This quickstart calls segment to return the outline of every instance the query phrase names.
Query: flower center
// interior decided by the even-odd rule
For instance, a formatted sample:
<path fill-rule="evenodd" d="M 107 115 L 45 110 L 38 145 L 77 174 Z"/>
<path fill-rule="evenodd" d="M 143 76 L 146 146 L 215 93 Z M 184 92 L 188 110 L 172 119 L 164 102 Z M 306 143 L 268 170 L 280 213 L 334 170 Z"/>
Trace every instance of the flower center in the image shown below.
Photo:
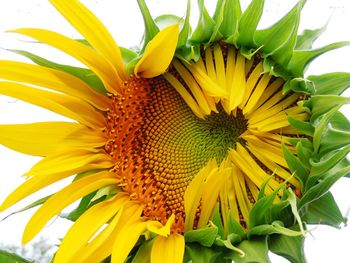
<path fill-rule="evenodd" d="M 227 114 L 219 104 L 217 113 L 213 112 L 203 120 L 198 118 L 199 130 L 198 132 L 199 138 L 203 143 L 198 143 L 198 146 L 203 146 L 202 151 L 206 154 L 207 160 L 211 159 L 215 159 L 219 165 L 227 156 L 227 154 L 230 149 L 234 149 L 237 142 L 244 142 L 239 136 L 247 130 L 248 122 L 244 117 L 241 110 L 236 111 L 236 116 Z"/>
<path fill-rule="evenodd" d="M 220 208 L 224 214 L 231 210 L 233 218 L 246 227 L 249 217 L 249 211 L 257 199 L 260 187 L 274 174 L 273 180 L 269 180 L 266 192 L 270 194 L 279 187 L 280 183 L 288 180 L 290 186 L 298 189 L 299 183 L 290 173 L 281 147 L 282 143 L 293 150 L 289 139 L 299 133 L 289 125 L 288 116 L 301 120 L 307 120 L 308 116 L 298 104 L 299 94 L 283 94 L 281 91 L 284 81 L 263 73 L 263 63 L 258 55 L 247 61 L 234 47 L 218 44 L 203 51 L 200 59 L 195 63 L 185 64 L 175 59 L 167 73 L 157 78 L 144 79 L 131 76 L 122 89 L 122 94 L 111 96 L 113 107 L 107 112 L 107 126 L 105 130 L 108 140 L 104 148 L 115 161 L 114 172 L 121 182 L 119 186 L 143 207 L 143 216 L 150 220 L 156 220 L 165 225 L 170 215 L 175 214 L 175 222 L 172 226 L 172 231 L 183 233 L 185 224 L 184 198 L 186 189 L 194 178 L 210 160 L 215 160 L 218 167 L 222 164 L 226 176 L 219 176 L 224 183 L 220 184 L 220 201 L 225 202 Z M 209 218 L 201 214 L 200 204 L 190 217 L 195 219 L 193 227 L 197 224 L 206 224 Z"/>
<path fill-rule="evenodd" d="M 222 107 L 218 107 L 217 112 L 213 112 L 204 119 L 199 118 L 194 114 L 175 89 L 162 77 L 150 80 L 140 79 L 133 77 L 125 83 L 124 94 L 112 97 L 114 108 L 108 111 L 108 126 L 106 130 L 109 139 L 104 148 L 116 162 L 115 173 L 122 181 L 121 186 L 125 192 L 129 193 L 131 198 L 140 201 L 144 208 L 143 215 L 150 219 L 157 220 L 164 224 L 171 214 L 175 214 L 177 227 L 180 232 L 183 228 L 184 214 L 184 193 L 189 183 L 202 167 L 211 159 L 216 159 L 218 164 L 226 157 L 229 149 L 234 148 L 236 143 L 242 140 L 238 137 L 247 129 L 247 121 L 240 110 L 235 115 L 226 113 Z"/>

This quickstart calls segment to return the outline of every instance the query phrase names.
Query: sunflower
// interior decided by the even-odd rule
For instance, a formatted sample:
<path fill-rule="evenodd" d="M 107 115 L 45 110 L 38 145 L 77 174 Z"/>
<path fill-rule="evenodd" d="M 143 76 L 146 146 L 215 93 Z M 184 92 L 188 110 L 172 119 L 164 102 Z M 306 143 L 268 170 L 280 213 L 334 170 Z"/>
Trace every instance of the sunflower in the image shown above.
<path fill-rule="evenodd" d="M 267 262 L 269 250 L 295 262 L 304 262 L 303 245 L 307 223 L 322 223 L 337 227 L 345 222 L 328 188 L 350 171 L 346 155 L 350 150 L 349 121 L 337 110 L 350 99 L 339 96 L 349 85 L 349 73 L 334 73 L 305 77 L 304 71 L 313 59 L 325 52 L 350 44 L 346 42 L 334 43 L 319 49 L 312 49 L 312 44 L 323 29 L 305 31 L 298 36 L 300 13 L 305 1 L 301 1 L 280 20 L 267 29 L 257 30 L 265 1 L 253 0 L 243 13 L 238 0 L 219 0 L 212 18 L 202 1 L 198 1 L 200 12 L 198 26 L 192 31 L 189 23 L 190 1 L 184 20 L 173 16 L 162 16 L 153 20 L 143 0 L 138 1 L 145 23 L 144 45 L 136 52 L 118 47 L 108 31 L 98 19 L 77 0 L 49 0 L 53 5 L 84 38 L 78 41 L 44 29 L 24 28 L 11 31 L 29 37 L 63 51 L 84 64 L 88 68 L 79 68 L 55 63 L 24 51 L 14 51 L 31 59 L 35 64 L 0 60 L 0 93 L 47 109 L 69 118 L 73 122 L 46 122 L 0 126 L 0 142 L 11 149 L 43 158 L 26 173 L 27 180 L 6 198 L 0 208 L 4 210 L 37 191 L 61 180 L 74 176 L 72 183 L 55 193 L 36 202 L 41 205 L 29 221 L 23 235 L 23 243 L 27 243 L 55 216 L 72 203 L 81 199 L 79 206 L 65 217 L 75 222 L 63 238 L 53 262 L 232 262 Z"/>

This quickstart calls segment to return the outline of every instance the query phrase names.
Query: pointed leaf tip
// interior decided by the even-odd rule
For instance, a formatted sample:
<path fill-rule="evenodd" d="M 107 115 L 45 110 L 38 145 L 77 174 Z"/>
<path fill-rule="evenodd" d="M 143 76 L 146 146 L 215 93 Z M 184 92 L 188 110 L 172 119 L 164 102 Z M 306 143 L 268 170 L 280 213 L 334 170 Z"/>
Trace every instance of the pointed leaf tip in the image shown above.
<path fill-rule="evenodd" d="M 146 47 L 145 51 L 142 57 L 136 65 L 134 71 L 135 75 L 139 77 L 149 78 L 157 76 L 165 72 L 172 60 L 175 52 L 178 40 L 179 34 L 179 24 L 177 23 L 164 29 L 157 34 L 149 43 Z"/>
<path fill-rule="evenodd" d="M 147 45 L 155 36 L 159 31 L 159 29 L 156 23 L 153 19 L 146 4 L 144 0 L 137 0 L 138 4 L 142 14 L 145 26 L 144 45 L 143 50 Z"/>

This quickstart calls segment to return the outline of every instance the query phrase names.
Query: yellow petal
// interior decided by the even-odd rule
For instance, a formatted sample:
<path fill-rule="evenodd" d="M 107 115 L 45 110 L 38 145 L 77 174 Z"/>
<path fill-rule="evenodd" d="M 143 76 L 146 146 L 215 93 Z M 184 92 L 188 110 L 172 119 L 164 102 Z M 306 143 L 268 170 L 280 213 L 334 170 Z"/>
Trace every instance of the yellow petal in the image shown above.
<path fill-rule="evenodd" d="M 108 168 L 112 166 L 113 162 L 109 160 L 107 154 L 98 154 L 92 151 L 68 149 L 70 150 L 62 151 L 52 154 L 38 162 L 26 175 L 33 175 L 33 177 L 29 179 L 22 184 L 8 196 L 0 207 L 0 211 L 4 210 L 33 193 L 49 185 L 74 174 L 90 170 Z"/>
<path fill-rule="evenodd" d="M 246 176 L 250 178 L 250 180 L 254 182 L 254 184 L 258 186 L 258 187 L 262 186 L 265 181 L 269 178 L 269 176 L 256 162 L 243 146 L 241 146 L 238 142 L 237 146 L 237 150 L 231 149 L 229 153 L 231 159 L 235 164 L 243 173 Z M 278 187 L 278 183 L 274 180 L 270 180 L 269 185 L 270 186 L 274 188 L 274 189 Z M 267 188 L 268 194 L 272 193 L 272 190 L 269 188 Z"/>
<path fill-rule="evenodd" d="M 236 196 L 239 209 L 245 221 L 248 223 L 249 217 L 249 200 L 247 203 L 247 194 L 245 186 L 244 177 L 243 173 L 239 170 L 237 168 L 235 175 L 230 177 L 233 182 L 234 189 Z"/>
<path fill-rule="evenodd" d="M 197 208 L 199 205 L 200 201 L 203 191 L 203 184 L 206 178 L 217 171 L 217 166 L 216 161 L 212 159 L 208 162 L 206 166 L 199 171 L 186 189 L 184 197 L 185 209 L 185 231 L 192 230 L 194 221 L 196 216 Z"/>
<path fill-rule="evenodd" d="M 71 133 L 66 136 L 62 142 L 61 147 L 62 148 L 77 148 L 89 150 L 89 149 L 98 148 L 104 146 L 108 139 L 105 133 L 104 133 L 100 130 L 94 130 L 85 126 L 81 125 L 79 125 L 80 127 L 75 130 Z"/>
<path fill-rule="evenodd" d="M 254 88 L 254 89 L 250 95 L 249 99 L 243 110 L 244 114 L 248 114 L 252 112 L 257 109 L 260 105 L 261 98 L 265 92 L 270 81 L 271 77 L 270 75 L 266 74 L 264 74 L 259 80 L 257 85 Z"/>
<path fill-rule="evenodd" d="M 212 81 L 216 83 L 217 83 L 217 79 L 214 62 L 213 57 L 212 50 L 210 47 L 205 50 L 205 66 L 207 74 Z"/>
<path fill-rule="evenodd" d="M 49 0 L 55 7 L 71 24 L 74 27 L 81 33 L 91 46 L 104 56 L 116 69 L 121 79 L 126 80 L 128 76 L 125 70 L 120 50 L 110 33 L 102 23 L 93 13 L 77 0 L 72 0 L 68 1 L 64 0 Z"/>
<path fill-rule="evenodd" d="M 265 90 L 259 100 L 256 107 L 258 109 L 255 111 L 266 111 L 262 108 L 266 105 L 268 110 L 268 108 L 269 108 L 286 95 L 289 96 L 289 94 L 287 95 L 288 94 L 283 95 L 283 93 L 281 91 L 277 92 L 277 91 L 282 89 L 282 87 L 284 84 L 284 80 L 280 78 L 276 78 L 278 79 L 273 80 Z M 277 101 L 273 102 L 274 98 L 275 100 L 277 96 L 275 97 L 276 94 L 280 94 L 281 95 Z"/>
<path fill-rule="evenodd" d="M 0 78 L 20 82 L 37 85 L 43 87 L 70 95 L 74 97 L 80 98 L 91 104 L 97 108 L 105 111 L 109 106 L 109 101 L 107 97 L 96 92 L 83 81 L 72 75 L 61 71 L 44 67 L 20 62 L 8 61 L 0 61 Z"/>
<path fill-rule="evenodd" d="M 175 214 L 172 214 L 168 220 L 165 226 L 163 226 L 160 222 L 156 221 L 148 221 L 147 224 L 147 229 L 153 233 L 167 237 L 170 233 L 171 227 L 175 220 Z"/>
<path fill-rule="evenodd" d="M 229 95 L 229 110 L 231 111 L 233 110 L 242 102 L 244 95 L 246 87 L 246 83 L 245 62 L 245 58 L 239 53 L 238 52 L 237 57 L 235 62 L 234 73 L 232 82 L 232 86 L 227 88 L 230 90 Z"/>
<path fill-rule="evenodd" d="M 200 118 L 204 118 L 205 114 L 204 114 L 202 109 L 197 103 L 192 96 L 186 89 L 178 79 L 171 74 L 169 73 L 165 73 L 164 76 L 165 78 L 180 95 L 189 107 L 190 107 L 194 114 Z"/>
<path fill-rule="evenodd" d="M 90 105 L 82 101 L 71 96 L 51 92 L 39 89 L 16 83 L 6 82 L 0 82 L 0 94 L 12 97 L 47 109 L 77 121 L 90 127 L 96 128 L 94 127 L 100 128 L 105 127 L 105 118 Z"/>
<path fill-rule="evenodd" d="M 112 263 L 118 263 L 125 262 L 125 260 L 134 246 L 141 235 L 146 229 L 147 222 L 145 222 L 141 219 L 139 213 L 128 218 L 123 218 L 125 223 L 123 225 L 121 220 L 118 225 L 120 228 L 115 238 L 115 242 L 114 242 L 111 260 Z"/>
<path fill-rule="evenodd" d="M 248 143 L 248 147 L 252 148 L 251 151 L 253 154 L 257 153 L 272 161 L 281 165 L 287 168 L 288 168 L 288 166 L 283 153 L 282 149 L 281 144 L 277 147 L 266 142 L 265 142 L 258 137 L 253 135 L 246 135 L 248 136 L 244 136 L 244 138 Z"/>
<path fill-rule="evenodd" d="M 127 195 L 121 192 L 111 199 L 106 201 L 101 202 L 93 206 L 83 213 L 69 230 L 62 241 L 55 257 L 55 262 L 63 263 L 70 262 L 82 262 L 80 261 L 85 253 L 84 248 L 99 229 L 115 215 L 117 214 L 109 225 L 109 230 L 113 230 L 115 226 L 118 222 L 121 214 L 120 212 L 122 208 L 127 201 Z M 73 261 L 72 258 L 77 256 L 78 252 L 83 252 L 79 259 Z"/>
<path fill-rule="evenodd" d="M 62 122 L 42 122 L 40 123 L 5 125 L 0 125 L 0 143 L 5 146 L 16 151 L 30 155 L 45 156 L 57 149 L 61 144 L 62 140 L 67 137 L 71 133 L 81 129 L 82 126 L 76 123 Z"/>
<path fill-rule="evenodd" d="M 118 179 L 114 178 L 114 174 L 104 171 L 96 174 L 87 176 L 75 181 L 66 187 L 56 193 L 47 200 L 35 213 L 28 222 L 23 234 L 22 243 L 25 244 L 29 242 L 33 237 L 37 235 L 49 220 L 54 216 L 58 214 L 66 207 L 75 201 L 98 189 L 107 185 L 116 184 L 118 183 Z"/>
<path fill-rule="evenodd" d="M 48 175 L 52 174 L 72 172 L 79 167 L 87 165 L 92 165 L 102 163 L 109 166 L 113 165 L 113 160 L 105 152 L 101 151 L 100 153 L 93 151 L 86 150 L 80 149 L 64 149 L 64 150 L 56 152 L 43 159 L 34 165 L 25 175 L 28 176 Z"/>
<path fill-rule="evenodd" d="M 202 202 L 201 211 L 200 217 L 198 223 L 198 229 L 208 224 L 215 206 L 218 200 L 220 191 L 221 191 L 224 185 L 228 180 L 229 175 L 231 174 L 232 170 L 231 168 L 223 168 L 225 169 L 220 169 L 210 175 L 203 186 Z"/>
<path fill-rule="evenodd" d="M 82 248 L 76 255 L 71 262 L 81 262 L 86 263 L 95 262 L 99 262 L 103 259 L 112 254 L 113 246 L 118 244 L 117 236 L 122 229 L 128 224 L 133 223 L 136 221 L 140 221 L 140 217 L 143 209 L 138 203 L 129 200 L 124 203 L 123 207 L 118 214 L 117 223 L 115 217 L 109 225 L 87 244 L 87 246 Z M 123 243 L 124 239 L 120 242 Z"/>
<path fill-rule="evenodd" d="M 244 107 L 252 93 L 257 84 L 260 77 L 261 77 L 261 73 L 263 70 L 263 65 L 261 61 L 260 63 L 256 65 L 252 72 L 250 74 L 247 80 L 244 95 L 241 103 L 240 106 L 241 110 Z"/>
<path fill-rule="evenodd" d="M 157 236 L 153 244 L 151 254 L 151 263 L 182 263 L 183 261 L 185 246 L 185 240 L 183 235 L 177 234 L 171 234 L 169 237 Z"/>
<path fill-rule="evenodd" d="M 60 50 L 70 55 L 78 60 L 90 68 L 101 80 L 104 84 L 106 89 L 111 93 L 115 93 L 119 91 L 123 83 L 123 81 L 119 76 L 117 72 L 113 66 L 102 56 L 94 50 L 88 47 L 83 44 L 52 31 L 40 29 L 26 28 L 19 29 L 10 31 L 11 32 L 22 34 L 30 37 L 47 44 Z"/>
<path fill-rule="evenodd" d="M 276 94 L 258 109 L 250 113 L 249 119 L 250 123 L 256 123 L 260 121 L 263 121 L 269 118 L 274 118 L 279 112 L 283 112 L 286 109 L 291 105 L 295 103 L 299 96 L 298 94 L 294 94 L 285 98 L 284 100 L 281 100 L 284 96 L 279 92 Z M 270 101 L 275 102 L 276 102 L 276 105 L 272 106 Z M 277 102 L 276 100 L 278 100 L 278 104 Z"/>
<path fill-rule="evenodd" d="M 206 115 L 209 115 L 211 111 L 210 107 L 204 94 L 202 90 L 197 83 L 190 72 L 176 59 L 172 63 L 177 71 L 183 79 L 192 93 L 198 104 L 198 105 Z"/>
<path fill-rule="evenodd" d="M 226 90 L 226 81 L 225 68 L 225 64 L 221 46 L 218 44 L 214 46 L 214 55 L 215 61 L 216 77 L 218 84 Z"/>
<path fill-rule="evenodd" d="M 135 75 L 140 77 L 149 78 L 157 76 L 165 72 L 172 60 L 176 49 L 178 39 L 179 31 L 179 24 L 176 23 L 160 31 L 148 44 L 142 57 L 135 67 L 134 70 Z"/>
<path fill-rule="evenodd" d="M 197 64 L 189 65 L 185 64 L 185 65 L 190 72 L 191 72 L 193 76 L 204 91 L 206 93 L 210 96 L 219 98 L 226 97 L 227 97 L 227 92 L 224 88 L 220 86 L 208 76 L 206 72 L 202 70 L 200 64 L 196 63 Z"/>
<path fill-rule="evenodd" d="M 290 183 L 299 188 L 300 184 L 296 178 L 292 177 L 292 174 L 279 165 L 278 165 L 276 160 L 272 158 L 273 154 L 269 154 L 270 152 L 268 151 L 264 152 L 260 152 L 260 149 L 254 145 L 250 143 L 248 143 L 248 149 L 252 152 L 254 152 L 255 157 L 259 159 L 263 164 L 264 165 L 275 174 L 284 179 L 284 180 L 288 180 Z"/>

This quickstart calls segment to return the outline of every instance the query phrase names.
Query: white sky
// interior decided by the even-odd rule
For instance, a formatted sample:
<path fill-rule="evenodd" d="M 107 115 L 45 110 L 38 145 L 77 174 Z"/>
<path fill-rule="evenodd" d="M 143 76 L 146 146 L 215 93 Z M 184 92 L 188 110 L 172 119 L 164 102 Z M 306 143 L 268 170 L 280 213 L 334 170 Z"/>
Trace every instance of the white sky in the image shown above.
<path fill-rule="evenodd" d="M 23 27 L 36 27 L 54 30 L 65 34 L 70 37 L 79 38 L 79 36 L 46 0 L 14 0 L 8 1 L 0 0 L 0 48 L 24 49 L 57 60 L 79 65 L 79 63 L 57 51 L 34 44 L 21 41 L 26 38 L 3 31 Z M 138 44 L 143 31 L 143 22 L 135 1 L 101 0 L 82 0 L 82 2 L 92 9 L 110 30 L 115 37 L 119 45 L 128 47 Z M 331 14 L 333 14 L 326 33 L 315 43 L 318 47 L 335 41 L 350 40 L 350 0 L 309 0 L 303 11 L 303 18 L 301 22 L 301 28 L 317 28 L 322 26 Z M 312 230 L 306 241 L 306 253 L 309 263 L 335 262 L 342 263 L 349 262 L 350 227 L 346 227 L 340 230 L 319 226 Z M 17 186 L 24 180 L 20 176 L 28 170 L 38 159 L 8 150 L 0 145 L 0 202 Z M 0 96 L 0 123 L 25 123 L 37 121 L 58 120 L 63 120 L 64 118 L 47 111 L 7 97 Z M 309 68 L 308 74 L 319 74 L 327 72 L 342 71 L 350 72 L 350 46 L 329 53 L 316 60 Z M 0 223 L 0 243 L 13 244 L 20 244 L 21 235 L 26 223 L 33 211 L 24 212 Z M 266 12 L 259 27 L 265 27 L 275 21 L 291 8 L 298 1 L 294 0 L 266 0 Z M 166 13 L 172 13 L 181 16 L 185 16 L 186 0 L 177 1 L 167 0 L 148 0 L 147 2 L 154 17 Z M 343 214 L 347 214 L 350 207 L 350 179 L 343 179 L 334 186 L 332 190 L 339 204 Z M 62 219 L 58 219 L 44 229 L 41 235 L 58 243 L 57 239 L 63 236 L 65 230 L 69 228 L 69 223 Z M 26 60 L 20 57 L 0 49 L 0 59 Z M 0 214 L 0 219 L 19 208 L 35 199 L 35 197 L 7 211 Z M 193 7 L 192 25 L 196 24 L 198 16 L 194 0 Z M 216 1 L 206 1 L 209 10 L 213 11 Z M 287 262 L 275 256 L 272 260 L 273 263 Z M 350 108 L 343 109 L 350 117 Z M 249 2 L 242 0 L 242 4 L 245 8 Z M 49 189 L 39 196 L 50 193 Z"/>

